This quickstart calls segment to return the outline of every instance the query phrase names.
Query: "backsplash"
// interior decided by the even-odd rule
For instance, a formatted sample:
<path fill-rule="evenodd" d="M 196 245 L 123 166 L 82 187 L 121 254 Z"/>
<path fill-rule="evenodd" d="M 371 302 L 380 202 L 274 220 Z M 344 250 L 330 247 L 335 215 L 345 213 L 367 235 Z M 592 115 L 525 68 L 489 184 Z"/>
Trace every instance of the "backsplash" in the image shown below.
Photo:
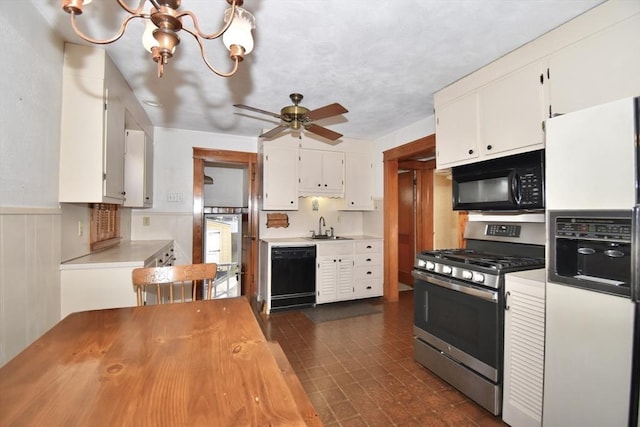
<path fill-rule="evenodd" d="M 260 238 L 282 238 L 311 236 L 313 230 L 318 233 L 319 220 L 322 215 L 327 226 L 322 228 L 323 233 L 333 227 L 335 235 L 363 235 L 363 212 L 355 211 L 342 211 L 338 210 L 343 203 L 342 199 L 322 197 L 300 197 L 299 202 L 299 207 L 297 211 L 277 211 L 288 214 L 289 220 L 289 226 L 285 228 L 266 228 L 267 214 L 274 211 L 260 211 L 259 228 Z M 313 210 L 313 202 L 317 200 L 318 210 Z"/>

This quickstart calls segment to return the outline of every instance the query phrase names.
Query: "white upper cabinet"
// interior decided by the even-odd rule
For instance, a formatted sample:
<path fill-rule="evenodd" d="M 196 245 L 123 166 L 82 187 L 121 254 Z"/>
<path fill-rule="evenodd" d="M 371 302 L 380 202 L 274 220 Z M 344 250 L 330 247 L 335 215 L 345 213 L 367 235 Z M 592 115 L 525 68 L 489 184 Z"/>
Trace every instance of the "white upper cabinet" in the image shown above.
<path fill-rule="evenodd" d="M 298 147 L 290 145 L 272 145 L 267 142 L 262 145 L 261 157 L 263 173 L 262 210 L 298 210 Z"/>
<path fill-rule="evenodd" d="M 619 24 L 585 38 L 549 57 L 549 76 L 551 115 L 564 114 L 585 108 L 628 97 L 640 95 L 640 15 L 636 15 Z"/>
<path fill-rule="evenodd" d="M 457 81 L 434 94 L 436 130 L 436 154 L 437 168 L 442 169 L 544 148 L 545 144 L 544 121 L 556 114 L 563 114 L 615 100 L 640 95 L 640 2 L 612 1 L 600 5 Z"/>
<path fill-rule="evenodd" d="M 124 206 L 129 207 L 136 207 L 140 208 L 153 206 L 153 144 L 150 138 L 142 130 L 126 130 L 125 157 L 125 199 Z"/>
<path fill-rule="evenodd" d="M 544 65 L 540 61 L 513 72 L 465 96 L 436 109 L 436 125 L 437 159 L 438 168 L 455 166 L 540 148 L 544 146 L 543 124 L 544 120 Z"/>
<path fill-rule="evenodd" d="M 344 152 L 303 149 L 299 149 L 299 181 L 298 194 L 301 196 L 325 196 L 342 197 L 344 194 Z"/>
<path fill-rule="evenodd" d="M 544 109 L 544 65 L 540 62 L 535 62 L 504 77 L 480 89 L 480 98 L 479 107 L 481 131 L 479 145 L 481 155 L 486 159 L 494 157 L 514 154 L 544 147 L 543 123 L 545 118 Z"/>
<path fill-rule="evenodd" d="M 476 160 L 479 154 L 478 145 L 479 130 L 478 123 L 479 97 L 478 92 L 474 92 L 441 106 L 436 106 L 436 156 L 438 167 L 444 167 Z"/>
<path fill-rule="evenodd" d="M 63 78 L 62 112 L 60 152 L 60 179 L 59 198 L 60 202 L 105 203 L 123 204 L 124 200 L 124 170 L 125 114 L 124 99 L 129 88 L 127 84 L 104 50 L 65 43 Z"/>
<path fill-rule="evenodd" d="M 369 153 L 347 152 L 345 155 L 345 190 L 343 210 L 352 210 L 365 211 L 374 209 L 373 198 L 373 162 Z"/>

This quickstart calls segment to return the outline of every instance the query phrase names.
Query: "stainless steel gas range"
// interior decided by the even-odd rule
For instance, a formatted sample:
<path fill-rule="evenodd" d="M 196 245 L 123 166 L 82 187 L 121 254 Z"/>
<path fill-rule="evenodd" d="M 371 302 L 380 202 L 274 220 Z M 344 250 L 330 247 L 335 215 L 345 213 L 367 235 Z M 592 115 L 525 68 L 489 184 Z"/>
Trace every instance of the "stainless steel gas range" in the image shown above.
<path fill-rule="evenodd" d="M 413 272 L 414 282 L 414 356 L 417 361 L 494 414 L 500 414 L 502 406 L 503 347 L 505 297 L 504 292 L 504 275 L 508 273 L 544 267 L 545 224 L 541 222 L 496 222 L 470 221 L 465 230 L 467 248 L 426 251 L 419 253 L 416 258 Z"/>

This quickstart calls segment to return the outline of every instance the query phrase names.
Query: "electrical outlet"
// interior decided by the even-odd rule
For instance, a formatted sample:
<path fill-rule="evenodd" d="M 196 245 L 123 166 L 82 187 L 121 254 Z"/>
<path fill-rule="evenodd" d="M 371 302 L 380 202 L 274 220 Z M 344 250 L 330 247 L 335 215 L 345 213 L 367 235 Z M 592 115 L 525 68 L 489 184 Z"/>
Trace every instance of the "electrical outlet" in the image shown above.
<path fill-rule="evenodd" d="M 150 217 L 146 216 L 143 216 L 142 221 L 142 225 L 145 226 L 150 226 Z"/>
<path fill-rule="evenodd" d="M 82 221 L 78 221 L 78 235 L 79 237 L 83 236 L 84 232 L 84 225 Z"/>

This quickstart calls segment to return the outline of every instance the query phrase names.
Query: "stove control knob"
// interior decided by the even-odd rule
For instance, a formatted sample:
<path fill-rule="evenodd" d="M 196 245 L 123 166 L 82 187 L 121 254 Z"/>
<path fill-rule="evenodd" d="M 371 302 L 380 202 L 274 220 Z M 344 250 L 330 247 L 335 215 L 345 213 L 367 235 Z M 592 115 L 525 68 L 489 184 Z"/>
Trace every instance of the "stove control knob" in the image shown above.
<path fill-rule="evenodd" d="M 425 263 L 427 263 L 423 260 L 419 259 L 417 261 L 417 267 L 419 268 L 423 268 L 425 267 Z"/>
<path fill-rule="evenodd" d="M 462 273 L 462 278 L 466 280 L 471 280 L 473 276 L 472 272 L 467 270 L 463 270 Z"/>
<path fill-rule="evenodd" d="M 429 270 L 435 270 L 435 263 L 431 261 L 427 261 L 426 264 L 426 269 Z"/>
<path fill-rule="evenodd" d="M 473 274 L 473 281 L 479 283 L 483 283 L 485 279 L 485 278 L 484 274 L 475 272 Z"/>
<path fill-rule="evenodd" d="M 444 274 L 448 274 L 448 275 L 452 274 L 452 267 L 450 266 L 446 266 L 446 265 L 442 267 L 442 273 Z"/>

